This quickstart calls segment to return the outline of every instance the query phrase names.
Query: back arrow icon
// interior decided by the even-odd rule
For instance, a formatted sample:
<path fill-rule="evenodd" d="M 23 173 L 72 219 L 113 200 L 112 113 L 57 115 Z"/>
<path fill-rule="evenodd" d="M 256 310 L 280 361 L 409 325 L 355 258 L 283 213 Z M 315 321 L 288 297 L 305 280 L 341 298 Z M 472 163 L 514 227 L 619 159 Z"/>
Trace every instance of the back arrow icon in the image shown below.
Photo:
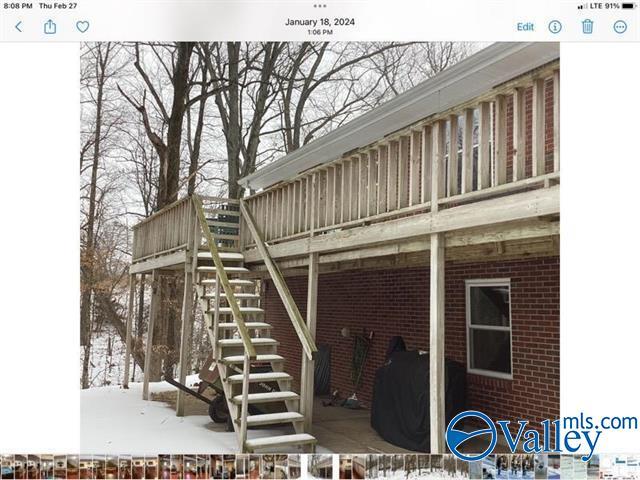
<path fill-rule="evenodd" d="M 15 26 L 15 28 L 18 32 L 22 33 L 23 32 L 21 28 L 22 22 L 23 21 L 19 21 Z"/>

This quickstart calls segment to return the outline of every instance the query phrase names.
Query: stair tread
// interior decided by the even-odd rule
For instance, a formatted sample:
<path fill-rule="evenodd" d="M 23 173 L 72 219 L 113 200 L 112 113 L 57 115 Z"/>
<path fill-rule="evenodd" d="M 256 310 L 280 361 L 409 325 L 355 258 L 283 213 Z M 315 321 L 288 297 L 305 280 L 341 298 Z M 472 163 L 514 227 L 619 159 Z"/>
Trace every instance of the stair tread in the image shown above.
<path fill-rule="evenodd" d="M 250 280 L 242 279 L 229 279 L 229 280 L 230 285 L 243 286 L 251 286 L 255 285 L 254 281 Z M 212 278 L 208 279 L 203 279 L 198 283 L 205 285 L 215 285 L 216 283 L 216 279 Z"/>
<path fill-rule="evenodd" d="M 226 266 L 224 268 L 225 272 L 230 273 L 247 273 L 251 271 L 244 267 Z M 215 273 L 218 269 L 214 266 L 198 266 L 196 271 L 203 273 Z"/>
<path fill-rule="evenodd" d="M 250 329 L 268 329 L 273 327 L 270 324 L 263 322 L 245 322 L 246 327 Z M 218 324 L 218 328 L 233 329 L 237 329 L 237 323 L 233 322 L 222 322 Z"/>
<path fill-rule="evenodd" d="M 275 354 L 260 354 L 256 356 L 255 362 L 282 362 L 285 360 L 282 356 Z M 223 357 L 221 362 L 228 364 L 243 363 L 245 357 L 242 355 L 232 355 L 234 356 Z"/>
<path fill-rule="evenodd" d="M 290 391 L 278 391 L 274 392 L 254 393 L 248 394 L 248 402 L 251 404 L 257 403 L 261 403 L 278 402 L 288 400 L 294 400 L 299 399 L 299 395 L 297 393 Z M 242 402 L 242 395 L 237 395 L 231 398 L 234 404 L 240 405 Z"/>
<path fill-rule="evenodd" d="M 274 424 L 298 421 L 304 420 L 304 416 L 297 412 L 281 412 L 275 413 L 249 415 L 247 417 L 247 426 L 266 425 L 270 425 Z"/>
<path fill-rule="evenodd" d="M 252 450 L 273 447 L 292 445 L 299 445 L 316 443 L 316 438 L 309 434 L 303 433 L 299 434 L 295 434 L 249 439 L 245 442 L 247 448 Z"/>
<path fill-rule="evenodd" d="M 243 292 L 239 293 L 235 293 L 234 291 L 234 294 L 235 298 L 240 299 L 249 299 L 247 298 L 255 299 L 259 299 L 260 295 L 253 293 L 245 293 Z M 209 293 L 204 296 L 204 298 L 211 299 L 215 299 L 215 293 Z M 222 299 L 227 297 L 227 295 L 223 292 L 222 291 L 220 295 Z"/>
<path fill-rule="evenodd" d="M 290 380 L 292 377 L 288 374 L 284 372 L 266 372 L 262 373 L 250 373 L 249 378 L 249 382 L 258 382 L 262 381 L 267 382 L 281 380 Z M 242 383 L 245 374 L 235 374 L 230 376 L 226 379 L 233 383 Z"/>
<path fill-rule="evenodd" d="M 269 338 L 251 338 L 251 343 L 254 345 L 278 345 L 277 339 Z M 218 340 L 218 344 L 222 346 L 242 346 L 243 344 L 242 339 L 238 338 L 237 339 L 222 339 Z"/>
<path fill-rule="evenodd" d="M 264 313 L 264 309 L 263 309 L 259 307 L 252 307 L 240 306 L 240 312 L 243 313 Z M 231 307 L 220 307 L 218 311 L 222 314 L 228 314 L 232 313 L 232 311 Z M 208 313 L 212 313 L 214 312 L 211 308 Z"/>
<path fill-rule="evenodd" d="M 244 254 L 237 252 L 219 252 L 219 255 L 222 260 L 231 260 L 244 261 Z M 198 252 L 198 259 L 211 259 L 212 257 L 211 253 L 206 251 Z"/>

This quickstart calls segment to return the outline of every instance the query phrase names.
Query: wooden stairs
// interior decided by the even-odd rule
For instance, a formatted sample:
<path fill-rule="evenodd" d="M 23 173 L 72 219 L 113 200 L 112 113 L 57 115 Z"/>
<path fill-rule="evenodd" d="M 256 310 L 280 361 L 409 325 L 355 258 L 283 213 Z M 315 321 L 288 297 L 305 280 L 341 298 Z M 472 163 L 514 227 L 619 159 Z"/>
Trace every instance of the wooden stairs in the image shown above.
<path fill-rule="evenodd" d="M 195 201 L 201 227 L 206 219 L 207 228 L 202 229 L 203 243 L 198 242 L 198 252 L 193 259 L 194 284 L 213 350 L 214 363 L 211 368 L 217 368 L 222 384 L 233 426 L 243 452 L 282 452 L 284 447 L 297 447 L 307 452 L 314 452 L 316 440 L 311 434 L 305 432 L 305 417 L 300 411 L 300 395 L 292 390 L 292 376 L 284 371 L 285 360 L 278 352 L 279 342 L 271 336 L 272 326 L 264 321 L 264 311 L 260 303 L 259 280 L 250 279 L 251 272 L 244 266 L 244 255 L 228 241 L 230 234 L 216 235 L 216 229 L 210 227 L 217 222 L 208 211 L 206 216 L 201 204 Z M 293 426 L 291 434 L 272 436 L 253 436 L 247 430 L 252 427 L 264 427 L 286 424 Z M 241 216 L 239 211 L 223 211 L 221 215 L 227 224 L 229 214 Z"/>

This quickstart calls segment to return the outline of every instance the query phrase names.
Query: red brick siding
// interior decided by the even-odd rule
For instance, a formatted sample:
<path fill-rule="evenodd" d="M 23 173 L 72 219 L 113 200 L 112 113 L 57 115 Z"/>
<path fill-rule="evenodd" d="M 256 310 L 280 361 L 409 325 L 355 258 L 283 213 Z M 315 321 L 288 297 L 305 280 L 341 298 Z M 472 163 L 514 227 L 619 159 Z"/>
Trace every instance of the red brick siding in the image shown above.
<path fill-rule="evenodd" d="M 547 257 L 534 259 L 471 263 L 446 263 L 446 356 L 466 364 L 465 279 L 490 278 L 511 278 L 513 362 L 513 380 L 499 380 L 477 375 L 468 375 L 468 406 L 485 412 L 497 420 L 522 418 L 535 421 L 559 416 L 559 257 Z M 321 275 L 319 281 L 317 343 L 330 345 L 332 350 L 331 388 L 338 388 L 343 396 L 352 393 L 351 368 L 352 340 L 343 338 L 339 333 L 344 326 L 353 334 L 365 329 L 375 331 L 373 344 L 363 375 L 359 397 L 367 403 L 371 401 L 374 372 L 382 364 L 389 339 L 395 335 L 403 336 L 409 349 L 427 349 L 429 332 L 429 271 L 427 267 L 387 270 L 348 271 Z M 264 292 L 263 304 L 266 308 L 266 320 L 274 326 L 273 336 L 281 342 L 280 352 L 287 358 L 286 370 L 299 380 L 301 351 L 297 338 L 273 285 L 267 281 Z M 289 277 L 287 282 L 298 305 L 304 314 L 306 307 L 306 277 Z"/>

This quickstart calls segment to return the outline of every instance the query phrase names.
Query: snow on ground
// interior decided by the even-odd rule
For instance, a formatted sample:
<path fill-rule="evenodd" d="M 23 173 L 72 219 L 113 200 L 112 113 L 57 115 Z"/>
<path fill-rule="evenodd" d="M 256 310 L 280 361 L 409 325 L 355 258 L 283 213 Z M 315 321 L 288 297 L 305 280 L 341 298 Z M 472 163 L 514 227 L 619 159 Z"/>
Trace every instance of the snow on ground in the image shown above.
<path fill-rule="evenodd" d="M 118 386 L 110 386 L 81 390 L 81 449 L 82 453 L 127 454 L 156 454 L 160 452 L 199 454 L 222 453 L 236 453 L 238 449 L 236 433 L 227 432 L 224 425 L 214 424 L 207 415 L 192 415 L 184 417 L 177 417 L 174 410 L 164 403 L 157 401 L 142 401 L 142 383 L 131 383 L 128 391 Z M 259 429 L 249 431 L 249 438 L 284 434 L 288 432 L 276 430 Z M 150 383 L 150 392 L 156 393 L 173 390 L 174 387 L 165 382 Z M 187 377 L 187 385 L 197 381 L 197 375 Z"/>

